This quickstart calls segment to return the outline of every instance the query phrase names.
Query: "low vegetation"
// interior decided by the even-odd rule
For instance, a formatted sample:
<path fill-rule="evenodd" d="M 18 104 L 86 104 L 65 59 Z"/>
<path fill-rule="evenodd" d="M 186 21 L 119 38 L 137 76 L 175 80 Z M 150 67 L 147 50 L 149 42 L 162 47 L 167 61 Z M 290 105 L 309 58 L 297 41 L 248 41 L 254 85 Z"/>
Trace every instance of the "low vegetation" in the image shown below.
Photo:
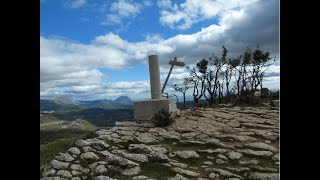
<path fill-rule="evenodd" d="M 45 164 L 51 161 L 55 156 L 59 154 L 59 152 L 63 152 L 67 151 L 78 138 L 81 138 L 79 137 L 72 137 L 70 138 L 60 139 L 49 143 L 40 145 L 40 170 L 43 170 Z"/>
<path fill-rule="evenodd" d="M 154 115 L 153 120 L 155 126 L 158 127 L 164 127 L 169 125 L 173 123 L 174 121 L 174 120 L 170 113 L 166 111 L 163 109 L 161 109 L 158 113 Z"/>
<path fill-rule="evenodd" d="M 159 180 L 167 180 L 168 177 L 172 177 L 176 175 L 176 173 L 171 169 L 173 168 L 162 165 L 159 163 L 145 163 L 141 165 L 141 171 L 140 173 L 148 177 Z"/>
<path fill-rule="evenodd" d="M 50 128 L 42 130 L 40 130 L 40 173 L 41 175 L 44 168 L 44 165 L 52 160 L 55 156 L 59 154 L 59 152 L 64 152 L 68 150 L 73 144 L 76 140 L 81 139 L 93 138 L 92 137 L 92 132 L 96 130 L 97 128 L 96 126 L 86 121 L 85 122 L 84 120 L 76 122 L 80 124 L 79 128 L 67 128 L 63 129 L 57 128 Z M 44 115 L 45 118 L 42 118 L 42 123 L 51 123 L 55 121 L 60 121 L 62 120 L 54 117 L 55 116 L 49 115 L 50 116 Z"/>

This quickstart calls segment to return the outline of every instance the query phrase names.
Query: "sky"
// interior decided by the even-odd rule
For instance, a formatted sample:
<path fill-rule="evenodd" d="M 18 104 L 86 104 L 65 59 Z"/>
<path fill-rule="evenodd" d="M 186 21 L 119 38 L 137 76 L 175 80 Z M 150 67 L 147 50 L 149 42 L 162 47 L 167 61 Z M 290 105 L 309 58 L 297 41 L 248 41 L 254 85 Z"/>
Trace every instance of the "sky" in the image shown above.
<path fill-rule="evenodd" d="M 62 96 L 78 100 L 115 99 L 123 94 L 134 100 L 151 99 L 148 63 L 148 56 L 155 54 L 159 56 L 160 66 L 161 86 L 164 82 L 171 66 L 167 63 L 177 57 L 178 61 L 182 61 L 188 66 L 193 66 L 201 59 L 211 57 L 213 53 L 218 55 L 222 54 L 222 45 L 228 49 L 228 57 L 237 57 L 248 47 L 254 48 L 259 44 L 260 49 L 270 52 L 271 56 L 280 61 L 279 42 L 279 0 L 171 0 L 115 0 L 111 1 L 95 0 L 40 0 L 40 99 L 47 99 Z M 278 61 L 267 69 L 263 85 L 270 89 L 280 89 L 280 63 Z M 185 67 L 174 67 L 166 88 L 166 92 L 176 94 L 180 96 L 179 92 L 174 92 L 173 84 L 180 84 L 189 73 Z M 188 90 L 187 95 L 192 95 L 192 91 Z"/>

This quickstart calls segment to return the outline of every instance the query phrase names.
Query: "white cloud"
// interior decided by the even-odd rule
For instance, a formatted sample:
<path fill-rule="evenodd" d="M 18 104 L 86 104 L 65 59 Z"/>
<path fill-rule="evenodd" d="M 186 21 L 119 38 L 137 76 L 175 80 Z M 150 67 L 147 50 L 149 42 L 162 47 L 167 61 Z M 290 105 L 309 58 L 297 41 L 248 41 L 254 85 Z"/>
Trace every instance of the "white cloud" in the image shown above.
<path fill-rule="evenodd" d="M 86 0 L 67 0 L 64 4 L 64 6 L 69 8 L 76 9 L 81 7 L 85 5 L 86 4 Z"/>
<path fill-rule="evenodd" d="M 134 17 L 141 12 L 142 6 L 142 5 L 138 3 L 134 3 L 130 1 L 124 0 L 118 0 L 117 2 L 113 2 L 109 10 L 110 10 L 110 12 L 107 16 L 106 20 L 103 23 L 102 21 L 102 25 L 114 24 L 120 24 L 122 23 L 122 19 L 126 18 L 130 18 Z"/>
<path fill-rule="evenodd" d="M 160 15 L 161 13 L 160 21 L 163 25 L 167 25 L 172 28 L 183 29 L 189 29 L 195 23 L 205 20 L 222 17 L 224 13 L 228 13 L 236 9 L 245 9 L 247 5 L 249 5 L 256 2 L 258 0 L 244 0 L 246 1 L 240 0 L 187 0 L 184 2 L 179 4 L 171 2 L 170 0 L 160 0 L 156 2 L 160 10 Z"/>
<path fill-rule="evenodd" d="M 40 36 L 40 77 L 41 95 L 46 96 L 65 93 L 69 92 L 82 97 L 94 97 L 99 98 L 109 94 L 124 93 L 133 93 L 144 94 L 140 92 L 147 91 L 146 85 L 140 89 L 138 84 L 127 83 L 120 86 L 117 84 L 111 84 L 106 89 L 104 81 L 107 77 L 100 71 L 100 67 L 115 70 L 120 70 L 129 68 L 138 63 L 147 63 L 147 56 L 153 54 L 159 55 L 161 72 L 166 74 L 161 77 L 163 82 L 170 68 L 169 61 L 176 57 L 181 61 L 185 62 L 186 66 L 192 66 L 203 58 L 208 58 L 214 53 L 220 57 L 223 44 L 229 50 L 228 57 L 232 57 L 237 56 L 244 51 L 248 45 L 254 48 L 258 42 L 262 50 L 270 52 L 272 56 L 279 54 L 279 10 L 278 1 L 273 0 L 256 3 L 250 4 L 246 8 L 227 12 L 222 15 L 217 25 L 210 25 L 193 34 L 181 34 L 165 39 L 157 34 L 150 34 L 146 36 L 144 41 L 136 42 L 130 42 L 111 32 L 94 38 L 91 43 L 85 44 L 64 39 L 54 38 L 49 38 Z M 182 79 L 186 74 L 185 68 L 174 67 L 173 71 L 168 84 Z M 277 77 L 279 73 L 279 66 L 271 66 L 266 73 L 266 77 Z M 118 90 L 110 87 L 112 85 L 118 87 Z M 178 7 L 171 3 L 172 8 Z M 109 89 L 107 94 L 104 90 Z M 144 80 L 150 79 L 146 76 Z"/>
<path fill-rule="evenodd" d="M 143 0 L 143 4 L 146 6 L 151 6 L 152 5 L 152 1 L 150 0 Z"/>

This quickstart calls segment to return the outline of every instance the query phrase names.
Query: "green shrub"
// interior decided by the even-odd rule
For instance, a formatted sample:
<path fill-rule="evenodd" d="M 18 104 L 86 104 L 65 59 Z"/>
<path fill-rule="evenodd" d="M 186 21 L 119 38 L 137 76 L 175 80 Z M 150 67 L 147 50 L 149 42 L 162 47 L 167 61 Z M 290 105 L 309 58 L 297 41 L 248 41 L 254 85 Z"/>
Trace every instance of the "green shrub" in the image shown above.
<path fill-rule="evenodd" d="M 271 107 L 275 107 L 275 105 L 272 99 L 270 101 L 270 105 Z"/>
<path fill-rule="evenodd" d="M 250 95 L 242 95 L 244 96 L 240 96 L 240 97 L 235 99 L 233 103 L 233 106 L 263 106 L 263 104 L 265 100 L 262 98 Z"/>
<path fill-rule="evenodd" d="M 169 112 L 168 112 L 163 109 L 162 108 L 159 112 L 154 115 L 153 120 L 155 126 L 158 127 L 164 127 L 169 125 L 173 123 L 174 121 L 174 119 Z"/>
<path fill-rule="evenodd" d="M 278 100 L 279 98 L 280 91 L 278 90 L 273 90 L 275 91 L 271 91 L 270 96 L 271 99 L 274 100 Z"/>

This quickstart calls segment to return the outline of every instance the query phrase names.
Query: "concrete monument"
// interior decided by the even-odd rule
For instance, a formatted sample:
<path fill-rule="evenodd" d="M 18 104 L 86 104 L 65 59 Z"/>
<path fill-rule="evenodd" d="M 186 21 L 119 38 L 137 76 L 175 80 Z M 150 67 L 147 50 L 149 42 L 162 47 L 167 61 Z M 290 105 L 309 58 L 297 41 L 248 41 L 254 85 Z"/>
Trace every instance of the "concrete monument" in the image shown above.
<path fill-rule="evenodd" d="M 136 121 L 150 121 L 156 113 L 157 113 L 162 109 L 170 113 L 176 113 L 178 109 L 174 101 L 170 99 L 161 99 L 162 94 L 169 77 L 171 72 L 174 65 L 182 66 L 185 64 L 181 62 L 177 62 L 176 57 L 174 61 L 171 61 L 168 63 L 172 65 L 170 71 L 168 75 L 165 83 L 162 89 L 161 88 L 160 78 L 159 59 L 157 55 L 150 55 L 149 57 L 148 55 L 149 65 L 150 84 L 151 88 L 151 99 L 145 101 L 135 102 L 134 105 L 134 117 Z"/>

